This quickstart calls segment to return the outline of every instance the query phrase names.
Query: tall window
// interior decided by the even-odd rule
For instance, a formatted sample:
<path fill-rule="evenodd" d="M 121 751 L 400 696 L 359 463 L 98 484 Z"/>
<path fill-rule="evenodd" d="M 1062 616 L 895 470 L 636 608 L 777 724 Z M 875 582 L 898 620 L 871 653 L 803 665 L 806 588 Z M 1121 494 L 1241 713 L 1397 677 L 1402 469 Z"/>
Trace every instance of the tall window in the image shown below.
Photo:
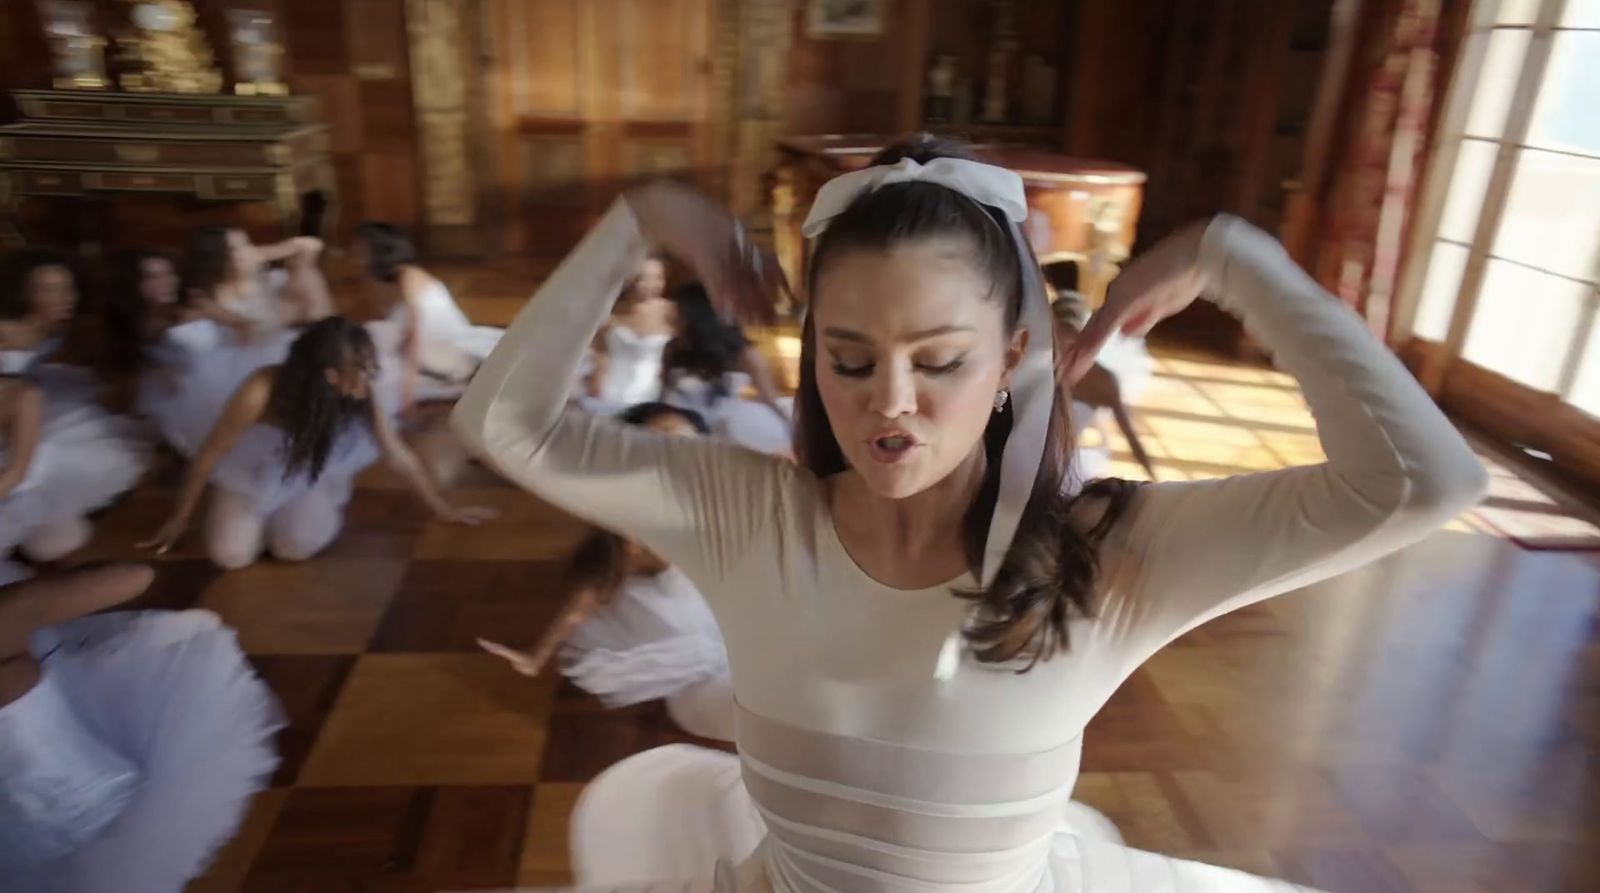
<path fill-rule="evenodd" d="M 1401 302 L 1414 308 L 1413 335 L 1442 345 L 1447 362 L 1462 360 L 1600 417 L 1600 209 L 1600 0 L 1480 0 L 1458 63 L 1437 157 L 1417 225 L 1428 246 L 1413 257 Z"/>

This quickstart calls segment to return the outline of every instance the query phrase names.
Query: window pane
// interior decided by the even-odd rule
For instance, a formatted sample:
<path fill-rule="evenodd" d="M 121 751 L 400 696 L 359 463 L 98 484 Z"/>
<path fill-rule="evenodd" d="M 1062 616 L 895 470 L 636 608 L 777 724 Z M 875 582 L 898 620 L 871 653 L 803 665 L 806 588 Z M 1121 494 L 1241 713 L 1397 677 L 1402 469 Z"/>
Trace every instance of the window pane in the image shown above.
<path fill-rule="evenodd" d="M 1600 325 L 1591 330 L 1591 336 L 1583 347 L 1584 352 L 1578 369 L 1570 399 L 1571 404 L 1592 415 L 1600 416 Z"/>
<path fill-rule="evenodd" d="M 1547 71 L 1541 85 L 1527 141 L 1533 145 L 1600 156 L 1600 72 L 1600 31 L 1556 32 Z"/>
<path fill-rule="evenodd" d="M 1490 259 L 1463 353 L 1464 358 L 1538 390 L 1555 391 L 1584 302 L 1590 299 L 1590 287 L 1496 259 Z"/>
<path fill-rule="evenodd" d="M 1460 289 L 1464 267 L 1468 256 L 1468 250 L 1462 246 L 1436 241 L 1432 252 L 1422 290 L 1414 330 L 1416 336 L 1439 342 L 1445 341 Z"/>
<path fill-rule="evenodd" d="M 1600 28 L 1600 0 L 1568 0 L 1560 23 L 1562 27 L 1577 28 Z"/>
<path fill-rule="evenodd" d="M 1499 148 L 1498 144 L 1475 139 L 1464 139 L 1461 143 L 1442 214 L 1439 232 L 1439 237 L 1467 243 L 1471 242 L 1477 225 L 1488 181 Z"/>
<path fill-rule="evenodd" d="M 1465 134 L 1498 139 L 1503 135 L 1505 121 L 1521 69 L 1531 33 L 1527 30 L 1495 30 L 1487 35 L 1488 44 L 1469 112 Z"/>
<path fill-rule="evenodd" d="M 1590 280 L 1595 276 L 1596 251 L 1600 249 L 1600 160 L 1526 149 L 1518 157 L 1508 199 L 1491 253 L 1575 278 Z"/>
<path fill-rule="evenodd" d="M 1532 24 L 1537 17 L 1541 0 L 1501 0 L 1496 16 L 1496 22 L 1500 24 Z"/>

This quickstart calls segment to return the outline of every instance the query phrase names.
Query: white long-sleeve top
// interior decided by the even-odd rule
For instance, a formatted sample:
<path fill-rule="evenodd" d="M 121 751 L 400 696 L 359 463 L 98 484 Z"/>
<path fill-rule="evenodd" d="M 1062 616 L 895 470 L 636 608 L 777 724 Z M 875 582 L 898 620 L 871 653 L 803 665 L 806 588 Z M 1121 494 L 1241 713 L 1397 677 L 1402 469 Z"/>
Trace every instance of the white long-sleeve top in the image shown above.
<path fill-rule="evenodd" d="M 1234 218 L 1221 218 L 1206 231 L 1199 258 L 1210 298 L 1235 315 L 1301 384 L 1328 459 L 1321 464 L 1205 481 L 1156 483 L 1141 487 L 1104 544 L 1093 617 L 1072 621 L 1069 650 L 1021 675 L 966 659 L 954 677 L 941 682 L 931 670 L 967 606 L 943 587 L 908 592 L 879 584 L 855 565 L 838 541 L 821 481 L 793 464 L 703 438 L 676 438 L 615 424 L 565 407 L 565 391 L 593 334 L 646 247 L 631 210 L 620 200 L 539 290 L 479 372 L 454 413 L 455 429 L 480 456 L 519 484 L 572 513 L 644 544 L 687 573 L 709 602 L 724 632 L 739 706 L 746 781 L 780 843 L 770 874 L 799 889 L 807 872 L 859 870 L 871 889 L 900 889 L 883 878 L 956 879 L 968 888 L 1016 889 L 1020 871 L 1050 872 L 1030 863 L 965 863 L 942 848 L 966 831 L 921 828 L 927 800 L 939 800 L 941 820 L 1029 809 L 1076 778 L 1075 740 L 1120 683 L 1157 649 L 1210 618 L 1356 567 L 1425 536 L 1478 498 L 1487 480 L 1481 465 L 1455 429 L 1393 356 L 1369 336 L 1360 321 L 1294 264 L 1274 239 Z M 854 759 L 816 762 L 814 749 L 851 749 L 894 749 L 901 768 L 926 755 L 977 761 L 958 770 L 940 762 L 868 795 Z M 915 834 L 892 845 L 836 824 L 855 810 L 881 810 L 896 795 L 916 805 Z M 1007 807 L 969 801 L 991 773 L 998 791 L 1032 772 L 1039 784 Z M 926 789 L 928 778 L 970 773 L 979 783 L 960 795 Z M 1057 752 L 1071 763 L 1041 774 L 1014 761 Z M 1041 859 L 1027 836 L 1004 842 L 1017 859 Z M 805 739 L 808 757 L 783 753 L 786 741 Z M 863 827 L 889 827 L 880 816 L 862 818 Z"/>

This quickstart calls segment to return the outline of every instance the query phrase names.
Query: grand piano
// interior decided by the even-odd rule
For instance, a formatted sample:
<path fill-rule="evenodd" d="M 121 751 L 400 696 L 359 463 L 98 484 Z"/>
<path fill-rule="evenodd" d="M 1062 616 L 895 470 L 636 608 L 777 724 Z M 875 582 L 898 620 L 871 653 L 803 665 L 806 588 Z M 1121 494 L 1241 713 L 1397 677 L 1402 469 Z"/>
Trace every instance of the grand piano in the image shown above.
<path fill-rule="evenodd" d="M 1022 176 L 1031 213 L 1026 229 L 1041 264 L 1069 263 L 1076 264 L 1078 289 L 1092 308 L 1098 306 L 1120 263 L 1129 256 L 1134 242 L 1146 174 L 1134 168 L 1113 162 L 1074 158 L 1042 150 L 980 145 L 974 149 L 982 160 L 1013 170 Z M 780 161 L 774 179 L 771 198 L 775 249 L 786 274 L 797 287 L 804 282 L 807 247 L 800 233 L 804 214 L 821 185 L 834 176 L 866 166 L 872 156 L 891 140 L 883 135 L 853 135 L 796 136 L 779 141 Z"/>

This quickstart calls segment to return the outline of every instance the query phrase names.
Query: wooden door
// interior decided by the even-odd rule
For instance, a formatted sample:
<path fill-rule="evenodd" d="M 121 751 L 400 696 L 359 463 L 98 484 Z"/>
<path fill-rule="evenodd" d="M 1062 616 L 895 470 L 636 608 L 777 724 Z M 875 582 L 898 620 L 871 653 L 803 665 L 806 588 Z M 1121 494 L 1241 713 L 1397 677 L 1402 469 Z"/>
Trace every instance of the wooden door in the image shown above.
<path fill-rule="evenodd" d="M 713 135 L 712 51 L 714 22 L 714 0 L 489 0 L 485 22 L 488 57 L 485 86 L 496 153 L 498 194 L 507 250 L 556 255 L 568 248 L 627 181 L 657 174 L 693 176 L 704 187 L 715 189 L 721 160 Z"/>

